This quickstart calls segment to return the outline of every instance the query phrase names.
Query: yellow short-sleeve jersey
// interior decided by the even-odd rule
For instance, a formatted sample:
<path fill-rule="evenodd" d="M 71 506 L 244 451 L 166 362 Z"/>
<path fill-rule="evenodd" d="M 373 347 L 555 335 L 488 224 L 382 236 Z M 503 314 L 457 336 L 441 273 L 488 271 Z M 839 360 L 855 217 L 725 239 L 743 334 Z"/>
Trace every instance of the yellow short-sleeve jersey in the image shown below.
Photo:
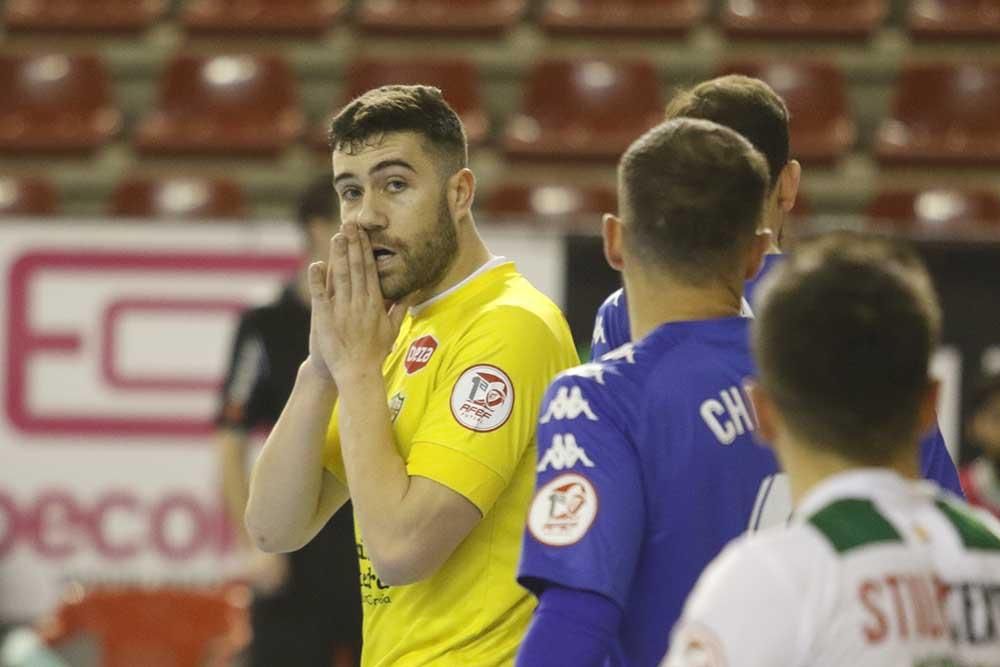
<path fill-rule="evenodd" d="M 535 430 L 539 405 L 548 384 L 557 373 L 579 363 L 570 332 L 561 311 L 517 272 L 513 264 L 497 258 L 447 292 L 409 312 L 383 370 L 397 446 L 410 475 L 431 478 L 464 496 L 477 506 L 484 517 L 435 575 L 412 585 L 388 587 L 379 580 L 358 536 L 364 621 L 363 667 L 467 666 L 486 667 L 512 664 L 534 607 L 533 597 L 515 581 L 523 527 L 533 490 L 536 457 Z M 330 425 L 324 459 L 327 469 L 344 481 L 345 477 L 338 430 L 339 409 L 335 409 Z"/>

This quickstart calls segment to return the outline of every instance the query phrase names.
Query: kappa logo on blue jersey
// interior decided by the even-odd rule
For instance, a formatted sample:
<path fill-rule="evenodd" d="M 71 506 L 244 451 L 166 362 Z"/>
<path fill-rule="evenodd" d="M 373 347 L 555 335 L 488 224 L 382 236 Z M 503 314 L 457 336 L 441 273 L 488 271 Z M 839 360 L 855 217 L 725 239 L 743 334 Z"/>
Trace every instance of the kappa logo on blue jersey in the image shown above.
<path fill-rule="evenodd" d="M 595 346 L 599 344 L 606 344 L 607 341 L 603 325 L 603 315 L 598 314 L 595 321 L 595 325 L 592 337 L 592 346 Z"/>
<path fill-rule="evenodd" d="M 607 353 L 601 357 L 601 361 L 608 361 L 624 359 L 630 364 L 635 364 L 634 349 L 634 344 L 630 343 L 627 343 Z"/>
<path fill-rule="evenodd" d="M 598 421 L 597 417 L 593 412 L 583 395 L 580 387 L 568 388 L 564 386 L 559 388 L 556 395 L 549 403 L 545 413 L 540 419 L 540 423 L 545 424 L 553 420 L 573 420 L 583 415 L 590 421 Z"/>
<path fill-rule="evenodd" d="M 608 369 L 603 366 L 599 363 L 587 363 L 564 371 L 563 375 L 596 380 L 598 384 L 604 385 L 604 374 Z"/>
<path fill-rule="evenodd" d="M 594 467 L 594 464 L 585 451 L 576 441 L 575 436 L 570 434 L 557 434 L 553 436 L 552 444 L 542 458 L 537 468 L 537 472 L 545 472 L 550 467 L 555 470 L 562 470 L 572 468 L 579 462 L 585 467 Z"/>

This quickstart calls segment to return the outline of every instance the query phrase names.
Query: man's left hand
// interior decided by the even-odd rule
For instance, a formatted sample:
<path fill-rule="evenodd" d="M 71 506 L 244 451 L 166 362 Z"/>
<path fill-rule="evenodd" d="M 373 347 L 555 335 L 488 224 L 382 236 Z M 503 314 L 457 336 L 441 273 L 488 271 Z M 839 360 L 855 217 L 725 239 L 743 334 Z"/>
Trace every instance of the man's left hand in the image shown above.
<path fill-rule="evenodd" d="M 354 223 L 345 223 L 332 240 L 329 267 L 332 277 L 333 294 L 326 297 L 333 301 L 334 309 L 331 334 L 333 341 L 326 363 L 338 386 L 349 386 L 352 377 L 372 373 L 381 375 L 381 367 L 394 342 L 407 309 L 403 303 L 396 304 L 387 313 L 379 279 L 375 259 L 367 233 Z"/>

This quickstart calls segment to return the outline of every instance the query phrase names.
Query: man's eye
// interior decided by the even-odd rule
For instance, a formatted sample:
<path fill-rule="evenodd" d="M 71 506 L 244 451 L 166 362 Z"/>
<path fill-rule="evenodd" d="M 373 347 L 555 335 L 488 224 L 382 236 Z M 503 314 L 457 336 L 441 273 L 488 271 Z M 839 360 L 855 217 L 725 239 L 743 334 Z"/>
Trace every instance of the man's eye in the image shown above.
<path fill-rule="evenodd" d="M 340 195 L 341 199 L 347 201 L 351 201 L 357 199 L 360 195 L 360 189 L 351 187 L 343 189 Z"/>
<path fill-rule="evenodd" d="M 387 183 L 387 189 L 391 192 L 400 192 L 406 189 L 407 185 L 405 181 L 399 180 L 392 180 Z"/>

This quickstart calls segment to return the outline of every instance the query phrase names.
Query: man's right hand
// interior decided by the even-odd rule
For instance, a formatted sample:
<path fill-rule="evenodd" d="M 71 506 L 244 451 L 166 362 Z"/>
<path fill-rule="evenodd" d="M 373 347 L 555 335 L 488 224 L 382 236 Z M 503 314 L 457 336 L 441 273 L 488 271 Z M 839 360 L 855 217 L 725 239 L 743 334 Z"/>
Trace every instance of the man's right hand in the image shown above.
<path fill-rule="evenodd" d="M 327 264 L 321 261 L 311 264 L 308 268 L 308 281 L 310 289 L 311 306 L 309 346 L 309 354 L 306 363 L 316 376 L 333 385 L 334 380 L 325 360 L 327 355 L 323 354 L 323 345 L 329 345 L 329 331 L 331 327 L 332 303 L 324 296 L 329 278 Z"/>

